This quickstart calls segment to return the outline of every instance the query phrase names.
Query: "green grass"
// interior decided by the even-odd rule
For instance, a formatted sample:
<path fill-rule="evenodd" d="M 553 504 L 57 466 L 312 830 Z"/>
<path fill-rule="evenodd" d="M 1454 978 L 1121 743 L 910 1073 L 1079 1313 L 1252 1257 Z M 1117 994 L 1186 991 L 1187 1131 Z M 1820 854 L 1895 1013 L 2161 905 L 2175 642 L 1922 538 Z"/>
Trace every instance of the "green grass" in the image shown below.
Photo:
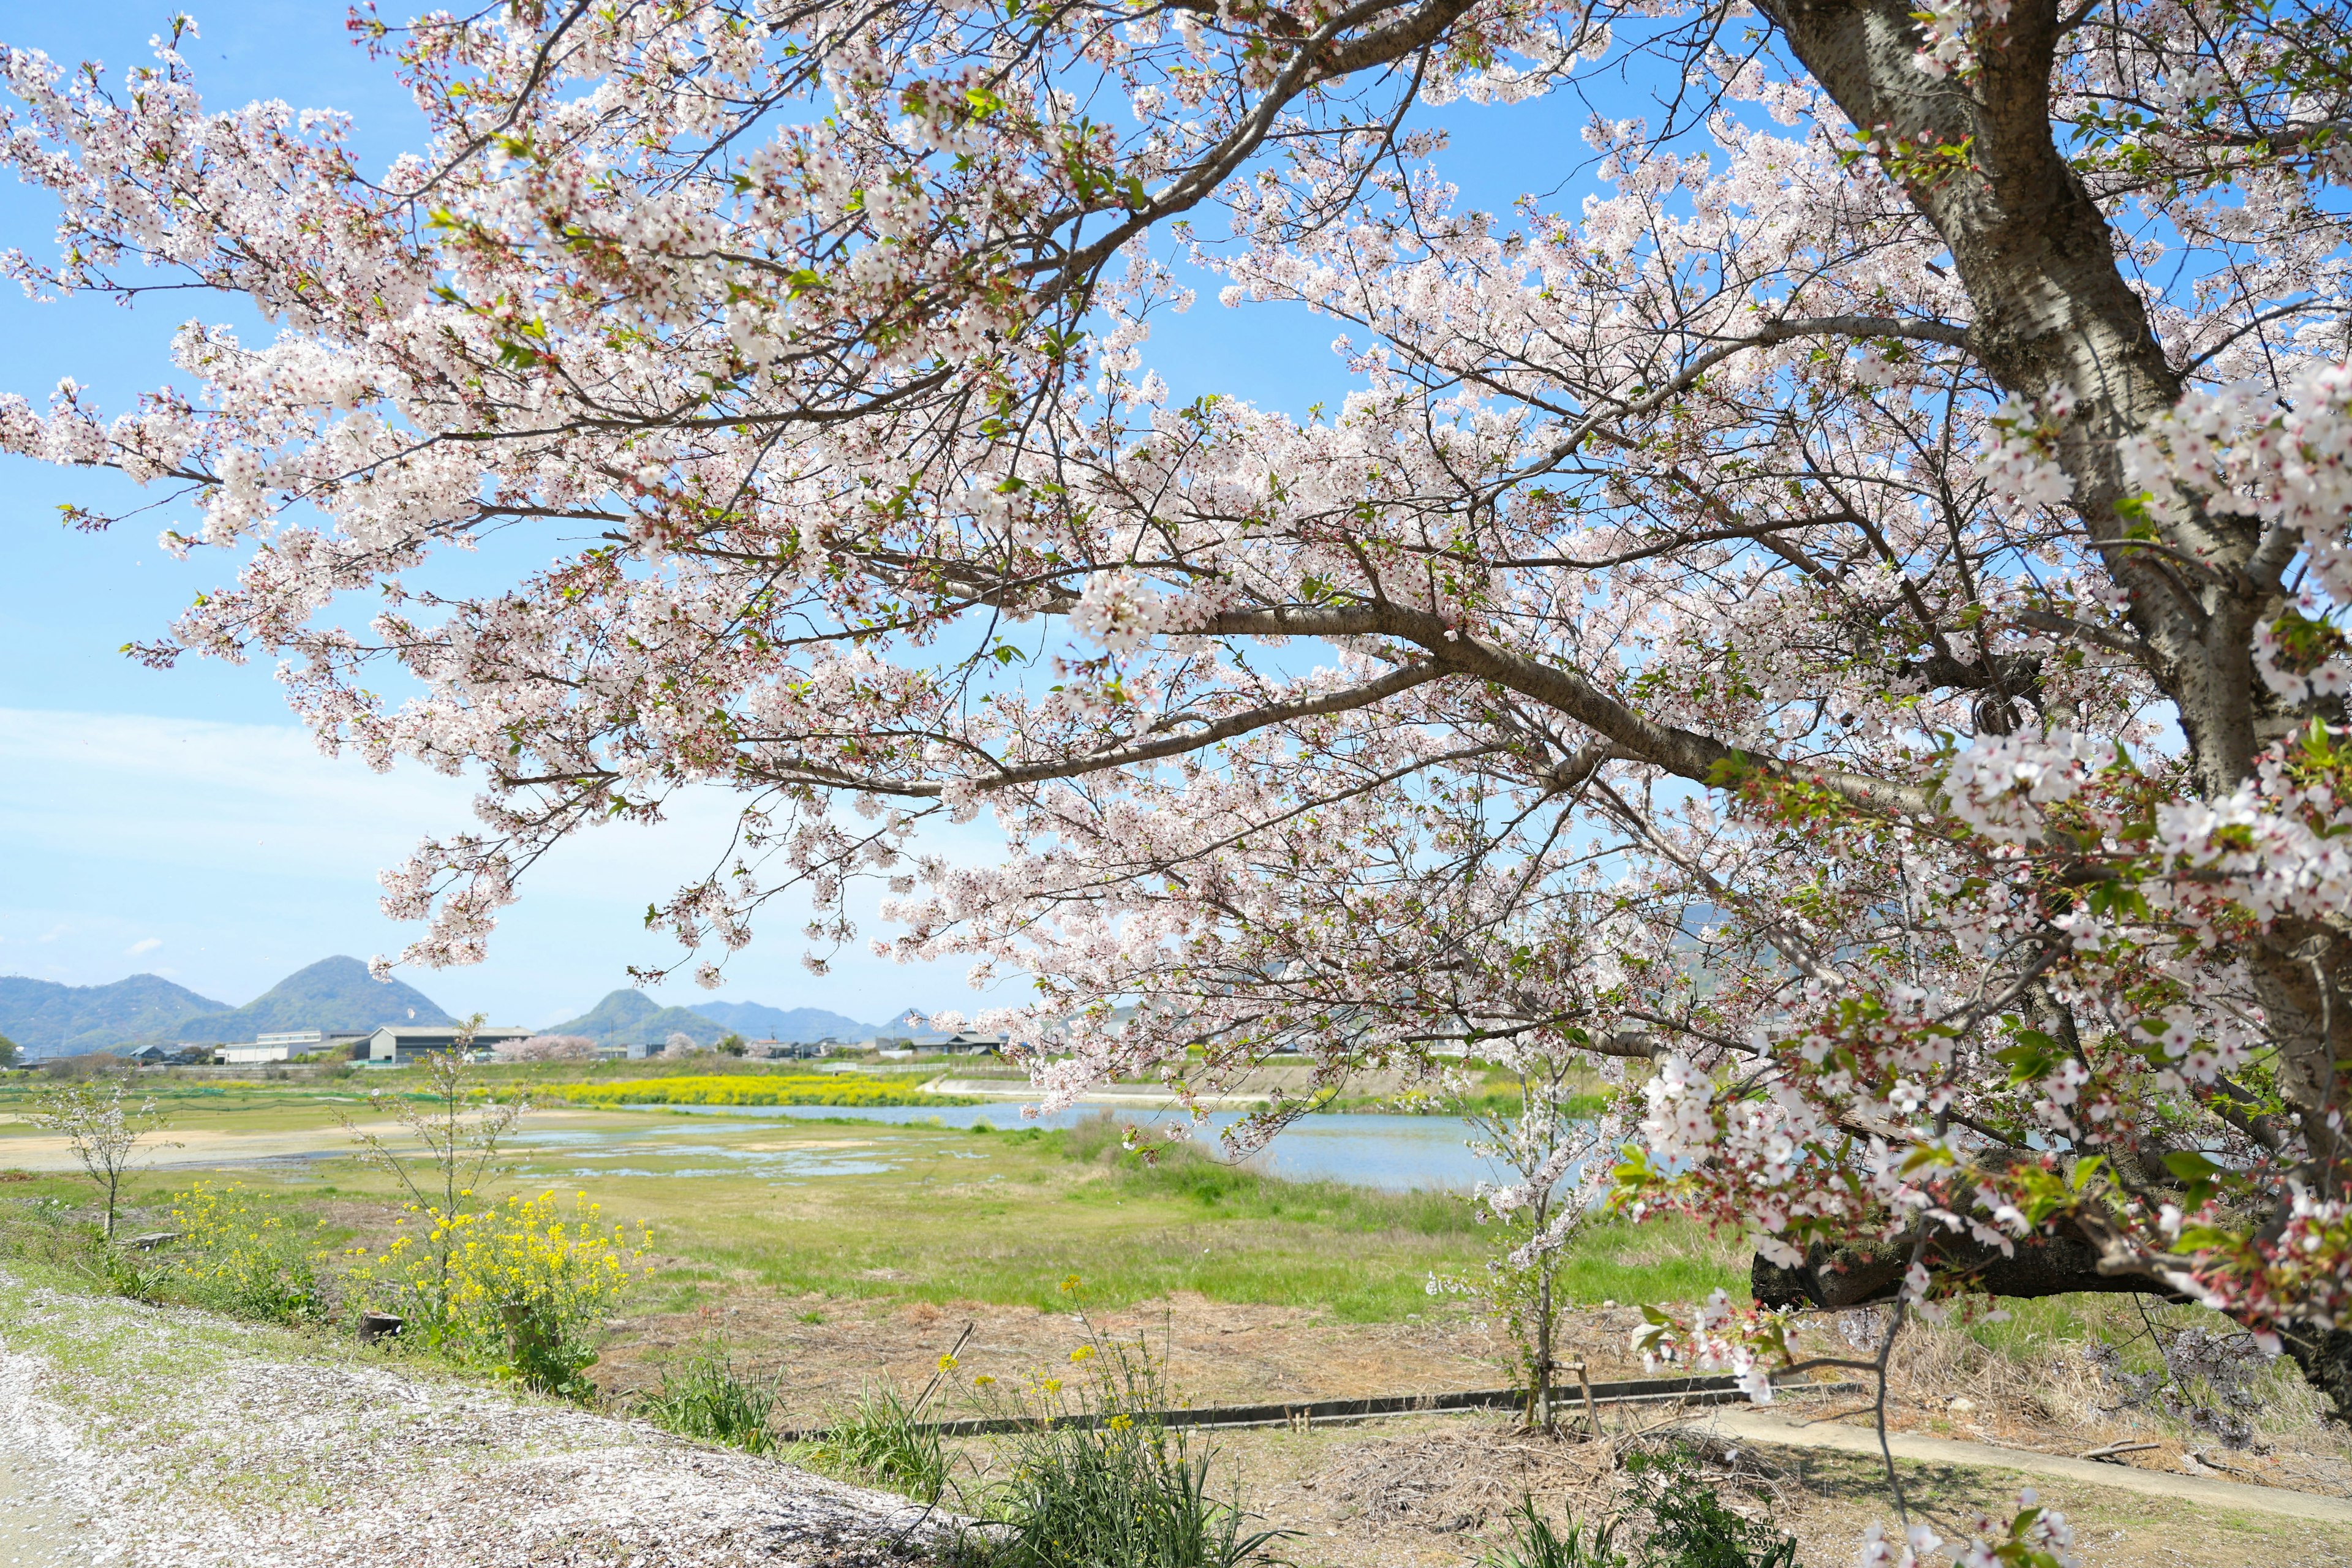
<path fill-rule="evenodd" d="M 608 1107 L 634 1104 L 898 1106 L 960 1106 L 980 1103 L 971 1097 L 937 1094 L 859 1075 L 772 1074 L 667 1077 L 592 1083 L 544 1085 L 535 1089 L 533 1098 L 572 1104 Z"/>
<path fill-rule="evenodd" d="M 1222 1301 L 1314 1309 L 1342 1321 L 1398 1321 L 1428 1312 L 1427 1276 L 1477 1269 L 1492 1245 L 1460 1196 L 1440 1193 L 1387 1193 L 1333 1183 L 1283 1181 L 1225 1166 L 1181 1145 L 1150 1163 L 1117 1149 L 1116 1135 L 1096 1121 L 1064 1133 L 1032 1129 L 991 1134 L 863 1124 L 856 1154 L 906 1162 L 893 1173 L 815 1181 L 779 1194 L 747 1182 L 630 1177 L 596 1189 L 612 1211 L 647 1217 L 670 1264 L 651 1292 L 665 1310 L 685 1310 L 743 1285 L 851 1299 L 992 1303 L 1066 1310 L 1058 1281 L 1081 1275 L 1090 1302 L 1110 1310 L 1185 1290 Z M 1580 1242 L 1562 1275 L 1564 1290 L 1582 1301 L 1683 1301 L 1744 1283 L 1746 1257 L 1680 1219 L 1601 1225 Z M 818 1129 L 798 1122 L 762 1138 L 815 1140 Z"/>
<path fill-rule="evenodd" d="M 1116 1123 L 1101 1119 L 1068 1131 L 886 1124 L 847 1117 L 730 1119 L 686 1110 L 611 1110 L 590 1104 L 551 1109 L 548 1125 L 610 1134 L 596 1144 L 513 1148 L 514 1170 L 500 1191 L 587 1190 L 613 1217 L 650 1225 L 660 1263 L 635 1301 L 645 1310 L 685 1310 L 748 1285 L 849 1300 L 981 1302 L 1065 1310 L 1056 1283 L 1074 1272 L 1087 1279 L 1089 1300 L 1108 1309 L 1190 1290 L 1217 1301 L 1300 1307 L 1345 1321 L 1400 1321 L 1430 1312 L 1427 1276 L 1475 1272 L 1493 1246 L 1457 1194 L 1390 1193 L 1326 1182 L 1288 1182 L 1219 1163 L 1189 1144 L 1168 1148 L 1155 1163 L 1118 1149 Z M 1684 1301 L 1745 1286 L 1745 1256 L 1679 1219 L 1601 1226 L 1576 1245 L 1561 1277 L 1569 1297 L 1592 1302 Z M 272 1086 L 187 1097 L 170 1105 L 177 1158 L 233 1158 L 240 1134 L 303 1132 L 322 1152 L 347 1149 L 331 1112 L 370 1113 L 346 1087 Z M 197 1178 L 237 1180 L 300 1205 L 333 1203 L 336 1226 L 369 1228 L 368 1213 L 394 1196 L 386 1178 L 338 1157 L 303 1166 L 179 1167 L 134 1176 L 128 1225 L 151 1229 L 163 1198 Z M 38 1195 L 87 1203 L 88 1184 L 47 1172 L 37 1181 L 0 1184 L 0 1201 Z M 801 1155 L 885 1166 L 872 1173 L 799 1175 L 777 1163 Z M 676 1116 L 696 1121 L 690 1141 L 663 1136 Z M 0 1168 L 9 1164 L 9 1136 L 0 1131 Z"/>

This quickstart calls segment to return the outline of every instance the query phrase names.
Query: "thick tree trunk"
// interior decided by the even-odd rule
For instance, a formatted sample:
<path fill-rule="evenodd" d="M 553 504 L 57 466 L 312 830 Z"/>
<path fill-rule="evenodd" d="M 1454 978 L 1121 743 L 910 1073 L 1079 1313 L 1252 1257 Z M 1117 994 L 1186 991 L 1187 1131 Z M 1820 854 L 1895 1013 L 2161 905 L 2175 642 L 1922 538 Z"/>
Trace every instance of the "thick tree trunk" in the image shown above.
<path fill-rule="evenodd" d="M 2305 1325 L 2292 1325 L 2281 1330 L 2284 1352 L 2295 1361 L 2308 1382 L 2331 1400 L 2334 1417 L 2340 1422 L 2352 1423 L 2352 1331 L 2342 1329 L 2324 1330 Z"/>
<path fill-rule="evenodd" d="M 2116 239 L 2107 220 L 2056 146 L 2050 118 L 2050 78 L 2057 35 L 2055 0 L 2019 0 L 2001 41 L 1985 47 L 1975 77 L 1933 79 L 1913 62 L 1920 39 L 1910 0 L 1766 0 L 1795 51 L 1864 135 L 1908 151 L 1880 161 L 1948 245 L 1976 313 L 1969 348 L 1997 384 L 2030 401 L 2063 387 L 2078 405 L 2061 427 L 2061 460 L 2074 487 L 2074 502 L 2114 577 L 2131 591 L 2134 626 L 2164 661 L 2206 795 L 2225 795 L 2248 774 L 2256 748 L 2256 684 L 2248 650 L 2255 618 L 2276 595 L 2278 584 L 2186 577 L 2158 555 L 2126 543 L 2116 503 L 2127 493 L 2117 443 L 2169 411 L 2184 389 L 2116 261 Z M 2240 520 L 2197 517 L 2168 543 L 2231 567 L 2249 564 L 2258 535 Z M 1922 150 L 1965 147 L 1949 158 Z"/>
<path fill-rule="evenodd" d="M 1968 347 L 1998 385 L 2029 401 L 2064 388 L 2076 406 L 2059 426 L 2059 456 L 2091 542 L 2129 600 L 2129 619 L 2159 663 L 2159 683 L 2176 704 L 2200 795 L 2225 797 L 2251 777 L 2258 751 L 2304 721 L 2280 705 L 2253 672 L 2252 633 L 2283 602 L 2282 576 L 2296 553 L 2284 533 L 2266 545 L 2253 520 L 2197 512 L 2166 528 L 2158 552 L 2128 541 L 2117 504 L 2128 495 L 2119 446 L 2172 408 L 2184 388 L 2116 260 L 2119 241 L 2096 202 L 2058 150 L 2051 118 L 2053 66 L 2062 36 L 2056 0 L 2016 0 L 2005 26 L 1979 35 L 1976 71 L 1937 79 L 1918 68 L 1915 0 L 1759 0 L 1797 56 L 1876 150 L 1880 165 L 1946 242 L 1974 310 Z M 2246 955 L 2277 1057 L 2279 1083 L 2308 1146 L 2306 1184 L 2340 1192 L 2352 1149 L 2327 1119 L 2348 1097 L 2340 1063 L 2352 1058 L 2352 928 L 2342 921 L 2284 921 L 2249 946 Z M 2014 1260 L 1987 1258 L 1980 1279 L 1998 1294 L 2042 1295 L 2066 1289 L 2141 1289 L 2146 1282 L 2098 1274 L 2084 1243 L 2068 1239 Z M 1758 1263 L 1759 1299 L 1843 1302 L 1891 1292 L 1883 1260 L 1857 1255 L 1780 1272 Z M 2305 1331 L 2294 1354 L 2315 1384 L 2352 1412 L 2352 1340 L 2342 1331 Z"/>

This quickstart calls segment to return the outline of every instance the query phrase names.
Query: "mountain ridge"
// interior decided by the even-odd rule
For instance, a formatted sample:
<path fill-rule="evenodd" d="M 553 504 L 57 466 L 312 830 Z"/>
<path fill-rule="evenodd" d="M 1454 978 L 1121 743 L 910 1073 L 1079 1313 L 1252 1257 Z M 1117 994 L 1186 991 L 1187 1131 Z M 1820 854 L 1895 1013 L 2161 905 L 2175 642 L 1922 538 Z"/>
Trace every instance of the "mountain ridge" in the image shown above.
<path fill-rule="evenodd" d="M 230 1006 L 148 972 L 104 984 L 82 987 L 16 975 L 0 975 L 0 1034 L 15 1041 L 28 1056 L 67 1055 L 101 1049 L 169 1030 L 188 1018 L 226 1011 Z"/>
<path fill-rule="evenodd" d="M 583 1036 L 603 1046 L 661 1041 L 673 1033 L 684 1033 L 699 1044 L 712 1045 L 731 1032 L 751 1038 L 813 1040 L 825 1037 L 864 1038 L 875 1033 L 871 1026 L 838 1014 L 817 1008 L 779 1009 L 763 1004 L 719 1002 L 664 1006 L 640 991 L 622 987 L 608 994 L 585 1014 L 550 1027 L 546 1033 Z"/>
<path fill-rule="evenodd" d="M 638 991 L 625 987 L 610 992 L 584 1014 L 544 1030 L 549 1034 L 583 1037 L 600 1045 L 623 1045 L 663 1040 L 674 1033 L 683 1033 L 701 1045 L 711 1046 L 730 1031 L 718 1021 L 683 1007 L 663 1006 Z"/>
<path fill-rule="evenodd" d="M 806 1042 L 823 1038 L 864 1039 L 878 1032 L 871 1026 L 826 1009 L 809 1007 L 784 1009 L 752 1002 L 710 1002 L 691 1005 L 688 1010 L 698 1013 L 748 1038 L 767 1038 Z"/>
<path fill-rule="evenodd" d="M 260 1033 L 317 1028 L 329 1031 L 370 1028 L 384 1024 L 447 1024 L 457 1021 L 429 996 L 400 981 L 377 982 L 360 960 L 339 954 L 298 970 L 243 1006 L 232 1006 L 148 973 L 97 986 L 76 986 L 22 976 L 0 975 L 0 1031 L 34 1058 L 156 1044 L 219 1044 L 248 1041 Z M 544 1032 L 583 1035 L 603 1045 L 657 1041 L 677 1032 L 709 1046 L 730 1032 L 752 1038 L 811 1041 L 825 1037 L 862 1040 L 877 1033 L 877 1026 L 821 1007 L 780 1008 L 755 1002 L 714 1001 L 667 1007 L 636 990 L 613 990 L 585 1013 Z"/>
<path fill-rule="evenodd" d="M 214 1045 L 252 1040 L 258 1033 L 315 1028 L 329 1031 L 373 1028 L 386 1024 L 446 1025 L 457 1021 L 425 994 L 400 981 L 376 981 L 363 962 L 338 954 L 298 970 L 245 1005 L 184 1020 L 152 1037 L 163 1044 L 173 1040 Z"/>

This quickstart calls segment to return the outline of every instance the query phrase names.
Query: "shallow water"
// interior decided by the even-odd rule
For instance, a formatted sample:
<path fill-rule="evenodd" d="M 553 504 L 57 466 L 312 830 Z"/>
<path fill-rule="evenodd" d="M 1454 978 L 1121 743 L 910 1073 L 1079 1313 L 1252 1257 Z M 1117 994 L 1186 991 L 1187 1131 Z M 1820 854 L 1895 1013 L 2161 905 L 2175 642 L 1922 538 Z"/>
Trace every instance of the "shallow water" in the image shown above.
<path fill-rule="evenodd" d="M 743 1131 L 772 1119 L 875 1122 L 965 1129 L 983 1120 L 1003 1130 L 1032 1125 L 1057 1129 L 1102 1113 L 1101 1108 L 1085 1106 L 1025 1118 L 1017 1103 L 962 1107 L 663 1106 L 660 1110 L 683 1114 L 672 1129 L 656 1124 L 608 1132 L 568 1130 L 525 1132 L 516 1145 L 620 1152 L 620 1146 L 668 1157 L 724 1157 L 739 1171 L 745 1163 L 784 1180 L 869 1173 L 894 1168 L 898 1163 L 882 1152 L 774 1151 L 746 1150 L 698 1142 L 717 1127 Z M 1287 1179 L 1330 1180 L 1390 1190 L 1462 1189 L 1496 1178 L 1493 1166 L 1467 1148 L 1465 1128 L 1452 1118 L 1340 1113 L 1306 1116 L 1281 1132 L 1250 1164 Z M 1244 1118 L 1238 1112 L 1217 1112 L 1193 1131 L 1203 1150 L 1232 1159 L 1222 1134 Z M 1110 1113 L 1122 1122 L 1155 1126 L 1183 1122 L 1181 1112 L 1120 1109 Z"/>

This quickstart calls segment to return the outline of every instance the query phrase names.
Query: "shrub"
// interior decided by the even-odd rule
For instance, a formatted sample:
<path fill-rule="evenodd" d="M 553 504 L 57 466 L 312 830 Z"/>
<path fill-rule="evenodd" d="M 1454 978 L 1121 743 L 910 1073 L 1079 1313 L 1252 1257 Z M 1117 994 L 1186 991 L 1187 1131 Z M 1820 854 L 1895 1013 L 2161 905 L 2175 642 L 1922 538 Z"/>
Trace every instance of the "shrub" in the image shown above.
<path fill-rule="evenodd" d="M 237 1316 L 280 1321 L 310 1321 L 325 1316 L 316 1227 L 267 1206 L 252 1189 L 236 1182 L 224 1185 L 200 1182 L 172 1198 L 172 1219 L 182 1233 L 178 1249 L 172 1255 L 169 1279 L 176 1293 L 194 1303 Z"/>
<path fill-rule="evenodd" d="M 772 1452 L 777 1441 L 769 1421 L 781 1398 L 782 1369 L 762 1380 L 738 1373 L 729 1355 L 713 1347 L 694 1356 L 674 1373 L 666 1369 L 659 1392 L 637 1395 L 637 1405 L 649 1419 L 680 1436 L 731 1446 L 756 1454 Z"/>
<path fill-rule="evenodd" d="M 1630 1456 L 1626 1467 L 1634 1482 L 1634 1506 L 1647 1516 L 1648 1534 L 1638 1560 L 1642 1568 L 1796 1568 L 1797 1542 L 1761 1520 L 1748 1520 L 1727 1507 L 1705 1482 L 1690 1455 L 1683 1449 Z"/>
<path fill-rule="evenodd" d="M 928 1505 L 936 1502 L 947 1485 L 950 1460 L 939 1432 L 921 1424 L 917 1411 L 894 1387 L 869 1385 L 851 1401 L 828 1412 L 826 1435 L 811 1446 L 803 1456 L 812 1465 L 841 1475 L 861 1479 L 898 1490 Z"/>
<path fill-rule="evenodd" d="M 577 1194 L 568 1212 L 551 1193 L 535 1199 L 513 1198 L 484 1211 L 454 1214 L 412 1205 L 403 1224 L 410 1227 L 378 1256 L 357 1252 L 345 1278 L 354 1295 L 404 1320 L 403 1333 L 458 1359 L 481 1363 L 537 1390 L 578 1398 L 592 1392 L 581 1373 L 597 1358 L 590 1333 L 629 1283 L 631 1267 L 640 1255 L 618 1226 L 604 1230 L 596 1206 Z"/>

